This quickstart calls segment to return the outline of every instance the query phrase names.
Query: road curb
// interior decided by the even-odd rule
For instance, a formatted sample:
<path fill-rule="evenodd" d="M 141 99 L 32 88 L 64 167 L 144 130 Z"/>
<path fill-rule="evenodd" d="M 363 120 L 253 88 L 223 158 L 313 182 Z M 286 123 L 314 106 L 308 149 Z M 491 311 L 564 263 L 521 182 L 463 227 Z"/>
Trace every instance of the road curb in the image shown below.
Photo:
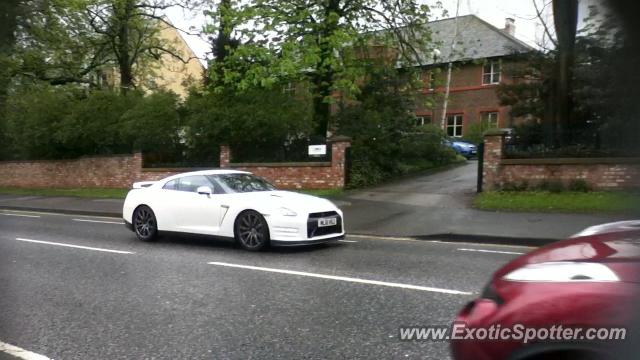
<path fill-rule="evenodd" d="M 446 233 L 406 236 L 373 234 L 369 233 L 351 232 L 347 233 L 360 236 L 383 237 L 400 237 L 415 240 L 458 242 L 462 243 L 467 242 L 472 242 L 485 244 L 506 245 L 515 245 L 540 247 L 562 239 L 537 238 L 506 236 Z M 122 218 L 122 212 L 93 211 L 89 210 L 63 209 L 57 209 L 34 207 L 14 206 L 0 205 L 0 210 L 27 211 L 57 214 Z"/>
<path fill-rule="evenodd" d="M 0 210 L 27 211 L 47 213 L 58 214 L 75 215 L 88 216 L 107 217 L 111 217 L 122 218 L 122 212 L 116 212 L 94 211 L 86 210 L 64 209 L 56 209 L 46 208 L 32 207 L 12 206 L 0 205 Z"/>
<path fill-rule="evenodd" d="M 348 232 L 348 235 L 366 236 L 384 238 L 402 238 L 410 240 L 423 241 L 435 241 L 467 243 L 475 243 L 487 245 L 503 245 L 516 246 L 539 247 L 556 242 L 563 239 L 537 238 L 487 235 L 467 234 L 442 233 L 438 234 L 405 236 L 385 235 L 381 235 L 361 233 L 356 233 Z"/>
<path fill-rule="evenodd" d="M 491 244 L 502 245 L 517 245 L 539 247 L 553 243 L 562 239 L 541 238 L 523 237 L 489 235 L 469 234 L 463 234 L 447 233 L 445 234 L 438 234 L 414 236 L 414 238 L 421 240 L 442 240 L 450 242 L 471 242 Z"/>

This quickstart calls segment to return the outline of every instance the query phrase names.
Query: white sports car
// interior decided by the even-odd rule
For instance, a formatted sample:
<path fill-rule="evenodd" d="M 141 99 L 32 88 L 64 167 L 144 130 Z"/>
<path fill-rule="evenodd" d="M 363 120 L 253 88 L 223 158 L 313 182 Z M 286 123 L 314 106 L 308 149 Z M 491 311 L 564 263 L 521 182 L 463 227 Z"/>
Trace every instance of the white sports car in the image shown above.
<path fill-rule="evenodd" d="M 270 245 L 302 245 L 340 239 L 344 237 L 343 212 L 328 200 L 294 192 L 276 190 L 274 186 L 263 179 L 247 172 L 228 170 L 206 170 L 175 175 L 155 182 L 136 182 L 127 195 L 123 209 L 123 216 L 126 226 L 134 232 L 141 241 L 153 241 L 160 232 L 170 232 L 191 233 L 233 238 L 245 249 L 256 251 Z"/>

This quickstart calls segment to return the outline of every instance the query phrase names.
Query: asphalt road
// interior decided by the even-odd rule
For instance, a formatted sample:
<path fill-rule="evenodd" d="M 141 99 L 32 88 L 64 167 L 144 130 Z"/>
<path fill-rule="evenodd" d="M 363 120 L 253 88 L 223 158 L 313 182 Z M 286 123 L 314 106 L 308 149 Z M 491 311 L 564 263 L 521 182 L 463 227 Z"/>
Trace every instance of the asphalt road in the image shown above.
<path fill-rule="evenodd" d="M 197 237 L 171 236 L 154 243 L 141 243 L 122 225 L 121 219 L 0 211 L 0 345 L 9 344 L 53 359 L 357 359 L 448 359 L 448 344 L 440 342 L 403 342 L 398 339 L 399 326 L 449 324 L 463 305 L 479 293 L 493 271 L 528 248 L 489 245 L 347 236 L 346 241 L 314 247 L 275 249 L 260 253 L 245 252 L 226 241 Z M 9 358 L 0 351 L 0 358 Z"/>

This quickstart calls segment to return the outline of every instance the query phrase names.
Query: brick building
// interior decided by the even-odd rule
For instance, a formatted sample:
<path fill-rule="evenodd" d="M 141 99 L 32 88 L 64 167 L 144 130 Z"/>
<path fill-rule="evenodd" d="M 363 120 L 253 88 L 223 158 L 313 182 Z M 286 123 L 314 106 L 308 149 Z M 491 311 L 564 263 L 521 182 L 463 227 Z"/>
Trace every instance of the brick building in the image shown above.
<path fill-rule="evenodd" d="M 517 56 L 535 50 L 514 36 L 515 26 L 513 19 L 506 19 L 505 29 L 499 29 L 474 15 L 457 17 L 458 33 L 455 37 L 456 19 L 452 18 L 431 22 L 427 24 L 431 32 L 432 41 L 435 45 L 434 55 L 428 57 L 422 71 L 423 81 L 426 85 L 416 105 L 416 117 L 418 125 L 430 123 L 444 127 L 448 135 L 454 137 L 464 137 L 471 124 L 482 121 L 485 127 L 512 127 L 512 121 L 509 108 L 500 105 L 496 90 L 499 83 L 511 83 L 515 80 L 504 69 L 518 63 Z M 448 104 L 443 124 L 442 119 L 447 67 L 450 61 L 453 65 Z M 435 105 L 428 108 L 427 101 Z M 455 45 L 454 50 L 451 49 L 452 40 Z"/>

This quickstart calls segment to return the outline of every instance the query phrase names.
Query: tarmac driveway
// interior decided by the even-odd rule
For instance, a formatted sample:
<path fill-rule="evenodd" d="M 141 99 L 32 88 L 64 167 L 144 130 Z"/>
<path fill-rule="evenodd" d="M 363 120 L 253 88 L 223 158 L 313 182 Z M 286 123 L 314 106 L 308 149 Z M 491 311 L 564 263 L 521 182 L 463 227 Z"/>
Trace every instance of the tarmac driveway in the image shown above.
<path fill-rule="evenodd" d="M 416 206 L 424 208 L 467 208 L 471 203 L 476 192 L 477 166 L 477 161 L 469 161 L 465 164 L 448 170 L 420 176 L 408 178 L 391 184 L 376 187 L 354 193 L 349 196 L 350 199 L 358 200 L 373 201 L 403 205 Z"/>
<path fill-rule="evenodd" d="M 573 214 L 521 213 L 482 211 L 470 208 L 476 191 L 477 161 L 467 161 L 467 163 L 444 171 L 412 177 L 388 184 L 358 191 L 348 192 L 339 204 L 344 211 L 347 230 L 351 233 L 384 236 L 406 236 L 429 237 L 436 239 L 469 238 L 496 238 L 549 239 L 563 239 L 591 225 L 620 219 L 614 216 Z"/>

